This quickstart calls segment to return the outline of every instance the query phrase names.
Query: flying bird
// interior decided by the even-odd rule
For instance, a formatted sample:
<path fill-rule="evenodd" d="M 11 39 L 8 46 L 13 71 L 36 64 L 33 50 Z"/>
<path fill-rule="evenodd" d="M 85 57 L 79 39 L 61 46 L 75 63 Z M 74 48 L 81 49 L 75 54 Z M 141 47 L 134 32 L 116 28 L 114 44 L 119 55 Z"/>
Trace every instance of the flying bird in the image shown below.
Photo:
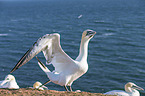
<path fill-rule="evenodd" d="M 15 89 L 19 89 L 19 87 L 16 81 L 14 76 L 9 74 L 10 75 L 7 75 L 3 81 L 0 81 L 0 88 L 4 88 Z"/>
<path fill-rule="evenodd" d="M 105 94 L 108 94 L 108 95 L 117 95 L 117 96 L 140 96 L 140 94 L 139 91 L 137 91 L 137 90 L 145 90 L 144 89 L 136 85 L 136 84 L 134 84 L 135 83 L 129 82 L 125 85 L 125 91 L 122 90 L 113 90 L 105 93 Z M 136 90 L 136 89 L 138 89 Z"/>
<path fill-rule="evenodd" d="M 48 34 L 44 35 L 43 37 L 38 39 L 33 45 L 24 55 L 18 62 L 15 66 L 11 71 L 11 73 L 20 67 L 25 64 L 29 61 L 40 52 L 42 51 L 46 60 L 46 64 L 51 64 L 54 66 L 55 70 L 52 72 L 48 70 L 47 75 L 50 80 L 51 83 L 51 81 L 54 83 L 65 87 L 66 91 L 70 91 L 67 88 L 68 85 L 71 92 L 72 90 L 71 86 L 73 82 L 74 81 L 87 72 L 88 68 L 87 58 L 88 54 L 88 44 L 90 40 L 96 33 L 95 31 L 91 30 L 88 29 L 83 32 L 81 41 L 79 53 L 78 57 L 74 60 L 69 56 L 65 53 L 61 47 L 60 42 L 60 36 L 58 33 Z M 46 73 L 44 70 L 43 71 Z"/>

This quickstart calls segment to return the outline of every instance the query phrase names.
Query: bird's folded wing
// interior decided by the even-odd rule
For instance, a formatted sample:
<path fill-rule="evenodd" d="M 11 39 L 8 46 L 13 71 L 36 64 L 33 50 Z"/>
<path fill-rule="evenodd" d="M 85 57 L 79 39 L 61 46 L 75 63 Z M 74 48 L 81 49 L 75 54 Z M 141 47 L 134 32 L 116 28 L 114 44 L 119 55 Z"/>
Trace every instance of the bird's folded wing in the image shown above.
<path fill-rule="evenodd" d="M 0 81 L 0 85 L 1 87 L 1 83 L 4 81 Z"/>
<path fill-rule="evenodd" d="M 126 96 L 131 96 L 129 94 L 124 91 L 120 90 L 114 90 L 112 91 L 107 92 L 104 94 L 113 95 Z"/>

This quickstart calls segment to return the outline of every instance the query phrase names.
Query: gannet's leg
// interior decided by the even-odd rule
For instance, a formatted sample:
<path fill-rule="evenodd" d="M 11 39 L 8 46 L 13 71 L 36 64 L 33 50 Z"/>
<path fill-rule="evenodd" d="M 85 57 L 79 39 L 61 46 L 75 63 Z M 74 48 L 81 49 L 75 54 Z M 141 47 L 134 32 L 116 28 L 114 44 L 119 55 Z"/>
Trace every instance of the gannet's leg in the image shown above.
<path fill-rule="evenodd" d="M 64 87 L 67 92 L 69 92 L 69 91 L 66 85 Z"/>
<path fill-rule="evenodd" d="M 72 92 L 73 91 L 70 85 L 69 87 L 70 91 Z"/>

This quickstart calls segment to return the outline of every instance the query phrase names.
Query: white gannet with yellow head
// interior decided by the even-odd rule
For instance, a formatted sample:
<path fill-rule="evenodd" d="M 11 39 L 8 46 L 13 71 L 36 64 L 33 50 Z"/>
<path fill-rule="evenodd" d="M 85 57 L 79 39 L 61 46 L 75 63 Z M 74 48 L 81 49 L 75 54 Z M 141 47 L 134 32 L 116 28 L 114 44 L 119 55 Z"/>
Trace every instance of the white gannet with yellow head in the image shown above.
<path fill-rule="evenodd" d="M 55 68 L 55 69 L 52 73 L 48 68 L 46 69 L 45 65 L 44 67 L 41 61 L 39 59 L 39 64 L 42 69 L 47 75 L 50 81 L 51 82 L 52 82 L 59 85 L 64 86 L 67 91 L 69 91 L 67 88 L 68 85 L 71 92 L 72 90 L 71 86 L 73 82 L 87 72 L 88 68 L 87 58 L 88 54 L 88 44 L 90 40 L 96 33 L 95 31 L 91 30 L 88 29 L 83 32 L 81 41 L 79 54 L 77 58 L 74 60 L 64 52 L 60 44 L 60 36 L 58 33 L 48 34 L 44 35 L 43 37 L 38 39 L 33 45 L 24 55 L 18 62 L 15 67 L 11 70 L 11 72 L 15 71 L 17 69 L 28 62 L 30 60 L 36 55 L 40 52 L 42 51 L 46 59 L 46 64 L 52 64 Z"/>
<path fill-rule="evenodd" d="M 4 88 L 15 89 L 19 89 L 19 87 L 14 76 L 9 74 L 9 76 L 8 74 L 5 78 L 5 80 L 1 81 L 0 82 L 0 88 Z"/>
<path fill-rule="evenodd" d="M 140 95 L 139 91 L 136 90 L 144 90 L 144 89 L 131 82 L 128 82 L 125 86 L 125 91 L 121 90 L 115 90 L 104 93 L 110 95 L 124 96 L 140 96 Z"/>
<path fill-rule="evenodd" d="M 43 85 L 43 86 L 41 86 L 43 84 L 38 81 L 33 84 L 33 87 L 34 89 L 39 89 L 39 90 L 48 90 L 48 88 L 46 86 Z M 41 87 L 40 86 L 41 86 Z"/>

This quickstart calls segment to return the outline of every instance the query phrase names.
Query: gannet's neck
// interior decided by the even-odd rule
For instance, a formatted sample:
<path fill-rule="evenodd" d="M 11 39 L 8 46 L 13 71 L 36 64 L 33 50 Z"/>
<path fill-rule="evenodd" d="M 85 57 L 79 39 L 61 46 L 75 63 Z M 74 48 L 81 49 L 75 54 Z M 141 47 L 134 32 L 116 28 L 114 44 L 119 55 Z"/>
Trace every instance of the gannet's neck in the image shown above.
<path fill-rule="evenodd" d="M 80 48 L 79 54 L 77 58 L 75 59 L 78 61 L 86 61 L 87 62 L 88 51 L 88 47 L 89 39 L 82 38 Z"/>
<path fill-rule="evenodd" d="M 131 93 L 138 90 L 133 89 L 130 87 L 125 86 L 125 91 L 129 93 Z"/>
<path fill-rule="evenodd" d="M 136 90 L 129 87 L 128 87 L 124 89 L 126 90 L 125 91 L 132 96 L 140 96 L 140 95 L 139 91 Z"/>
<path fill-rule="evenodd" d="M 130 87 L 127 87 L 125 84 L 125 91 L 129 93 L 130 92 L 132 91 Z"/>

